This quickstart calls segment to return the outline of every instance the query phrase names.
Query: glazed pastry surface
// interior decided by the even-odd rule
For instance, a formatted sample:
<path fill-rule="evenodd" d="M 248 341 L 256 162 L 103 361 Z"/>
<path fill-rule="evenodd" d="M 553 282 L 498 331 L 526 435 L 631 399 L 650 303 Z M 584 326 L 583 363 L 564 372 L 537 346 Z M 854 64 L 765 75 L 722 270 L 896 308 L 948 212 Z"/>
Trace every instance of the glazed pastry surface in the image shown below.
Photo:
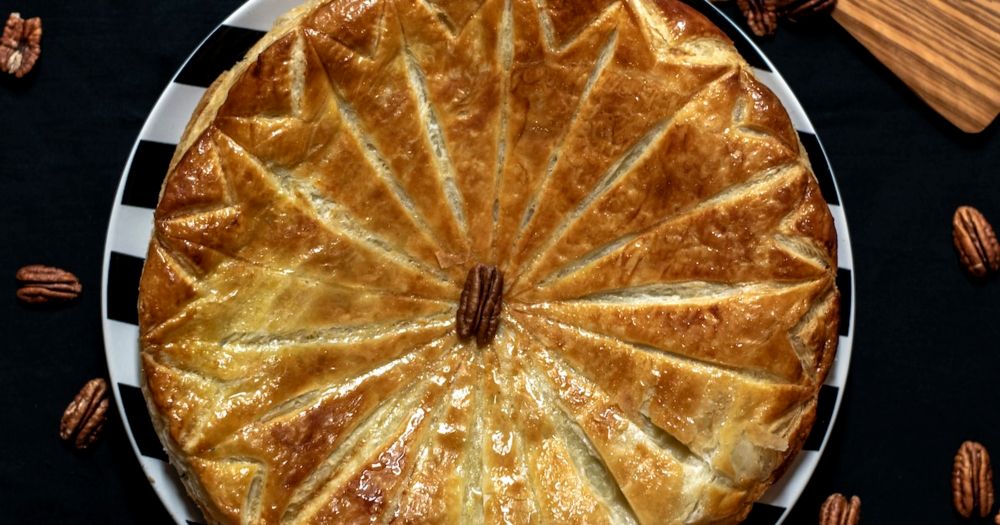
<path fill-rule="evenodd" d="M 140 291 L 140 330 L 144 389 L 156 429 L 187 488 L 212 523 L 506 523 L 738 523 L 801 448 L 814 420 L 817 395 L 837 350 L 836 230 L 785 109 L 716 27 L 678 0 L 313 0 L 285 15 L 243 61 L 215 82 L 192 117 L 164 183 Z M 456 309 L 467 273 L 477 262 L 497 266 L 506 276 L 498 334 L 487 346 L 455 336 Z"/>

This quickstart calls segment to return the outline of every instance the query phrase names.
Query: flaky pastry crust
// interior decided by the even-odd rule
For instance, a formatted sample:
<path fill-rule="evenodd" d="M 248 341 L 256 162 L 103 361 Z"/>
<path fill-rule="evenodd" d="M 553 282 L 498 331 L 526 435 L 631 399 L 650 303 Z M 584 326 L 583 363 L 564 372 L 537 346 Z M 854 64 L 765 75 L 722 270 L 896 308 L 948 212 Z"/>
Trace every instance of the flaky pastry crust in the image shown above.
<path fill-rule="evenodd" d="M 677 0 L 325 0 L 308 2 L 284 16 L 247 57 L 210 87 L 187 127 L 164 184 L 139 292 L 143 387 L 155 427 L 188 490 L 212 523 L 738 523 L 800 450 L 815 417 L 816 398 L 837 349 L 836 230 L 794 129 L 778 99 L 759 82 L 722 32 Z M 456 339 L 455 312 L 465 275 L 475 263 L 495 264 L 506 275 L 500 329 L 490 345 Z"/>

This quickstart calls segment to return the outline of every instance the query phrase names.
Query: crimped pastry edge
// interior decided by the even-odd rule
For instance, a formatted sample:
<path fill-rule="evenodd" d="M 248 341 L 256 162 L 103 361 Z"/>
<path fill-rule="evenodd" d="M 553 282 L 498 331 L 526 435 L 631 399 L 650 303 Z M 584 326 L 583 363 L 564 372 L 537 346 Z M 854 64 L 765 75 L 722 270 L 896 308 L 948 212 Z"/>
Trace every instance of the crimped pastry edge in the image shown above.
<path fill-rule="evenodd" d="M 170 465 L 176 469 L 178 478 L 182 483 L 187 493 L 196 503 L 206 519 L 209 525 L 224 525 L 225 521 L 219 517 L 221 510 L 217 508 L 205 492 L 198 478 L 193 472 L 183 453 L 179 451 L 176 444 L 171 436 L 165 419 L 156 408 L 147 385 L 147 375 L 144 369 L 144 364 L 140 363 L 141 390 L 147 406 L 154 429 L 169 459 Z"/>
<path fill-rule="evenodd" d="M 294 29 L 301 17 L 327 0 L 310 0 L 280 16 L 269 31 L 245 54 L 243 59 L 218 77 L 203 94 L 184 130 L 172 156 L 167 172 L 169 174 L 183 156 L 214 119 L 219 109 L 226 99 L 233 83 L 257 58 L 268 47 Z M 148 388 L 148 376 L 142 359 L 140 359 L 140 385 L 154 429 L 168 457 L 187 493 L 196 503 L 210 525 L 222 525 L 226 523 L 221 511 L 212 501 L 193 472 L 189 463 L 170 434 L 165 418 L 157 409 Z M 164 178 L 157 201 L 159 202 L 167 185 L 168 176 Z"/>

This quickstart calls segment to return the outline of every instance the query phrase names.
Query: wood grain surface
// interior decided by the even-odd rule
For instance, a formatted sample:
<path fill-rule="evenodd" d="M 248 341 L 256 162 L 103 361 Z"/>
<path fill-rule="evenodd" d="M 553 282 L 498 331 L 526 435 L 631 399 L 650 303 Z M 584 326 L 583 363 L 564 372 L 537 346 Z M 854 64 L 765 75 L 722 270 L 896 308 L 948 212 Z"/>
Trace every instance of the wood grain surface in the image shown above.
<path fill-rule="evenodd" d="M 992 122 L 1000 110 L 1000 0 L 839 0 L 833 17 L 934 109 L 965 132 L 974 133 L 982 130 Z"/>

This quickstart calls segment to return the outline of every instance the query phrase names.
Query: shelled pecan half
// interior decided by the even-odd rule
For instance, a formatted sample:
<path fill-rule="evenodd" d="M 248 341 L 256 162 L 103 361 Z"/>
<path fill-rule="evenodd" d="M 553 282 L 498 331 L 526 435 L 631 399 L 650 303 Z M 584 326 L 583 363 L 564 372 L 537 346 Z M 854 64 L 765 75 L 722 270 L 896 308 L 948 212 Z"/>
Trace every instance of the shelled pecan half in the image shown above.
<path fill-rule="evenodd" d="M 788 21 L 792 23 L 798 23 L 832 11 L 836 4 L 836 0 L 737 0 L 738 7 L 745 18 L 750 29 L 755 35 L 760 37 L 773 35 L 777 29 L 779 19 Z"/>
<path fill-rule="evenodd" d="M 74 274 L 58 268 L 35 264 L 23 267 L 16 272 L 16 279 L 22 284 L 16 293 L 18 299 L 26 303 L 40 304 L 52 301 L 64 301 L 76 298 L 82 292 L 82 285 Z"/>
<path fill-rule="evenodd" d="M 952 478 L 953 503 L 956 510 L 961 516 L 968 518 L 976 514 L 981 517 L 989 516 L 994 503 L 994 496 L 993 475 L 988 452 L 982 444 L 972 441 L 965 441 L 961 446 L 954 459 Z"/>
<path fill-rule="evenodd" d="M 60 437 L 65 441 L 72 441 L 75 447 L 80 449 L 87 448 L 96 440 L 102 430 L 109 402 L 106 396 L 108 387 L 106 381 L 101 378 L 95 378 L 86 383 L 64 411 L 60 424 Z"/>
<path fill-rule="evenodd" d="M 469 272 L 461 294 L 456 319 L 456 328 L 460 338 L 468 338 L 475 333 L 478 346 L 482 346 L 489 343 L 495 335 L 499 324 L 499 317 L 502 305 L 503 285 L 504 281 L 502 272 L 494 266 L 476 264 Z"/>
<path fill-rule="evenodd" d="M 776 0 L 737 0 L 737 4 L 747 21 L 747 23 L 753 33 L 758 37 L 773 35 L 777 28 L 777 7 Z"/>
<path fill-rule="evenodd" d="M 25 20 L 21 18 L 19 13 L 13 12 L 9 16 L 0 39 L 0 70 L 20 78 L 29 73 L 41 55 L 41 47 L 42 27 L 40 18 L 36 17 Z"/>
<path fill-rule="evenodd" d="M 827 497 L 820 510 L 819 525 L 858 525 L 860 518 L 860 508 L 861 502 L 859 497 L 853 496 L 848 500 L 843 494 L 835 493 Z"/>
<path fill-rule="evenodd" d="M 991 225 L 977 209 L 969 206 L 961 206 L 956 211 L 953 217 L 953 241 L 962 263 L 968 273 L 979 278 L 985 277 L 991 273 L 1000 270 L 1000 245 Z"/>

